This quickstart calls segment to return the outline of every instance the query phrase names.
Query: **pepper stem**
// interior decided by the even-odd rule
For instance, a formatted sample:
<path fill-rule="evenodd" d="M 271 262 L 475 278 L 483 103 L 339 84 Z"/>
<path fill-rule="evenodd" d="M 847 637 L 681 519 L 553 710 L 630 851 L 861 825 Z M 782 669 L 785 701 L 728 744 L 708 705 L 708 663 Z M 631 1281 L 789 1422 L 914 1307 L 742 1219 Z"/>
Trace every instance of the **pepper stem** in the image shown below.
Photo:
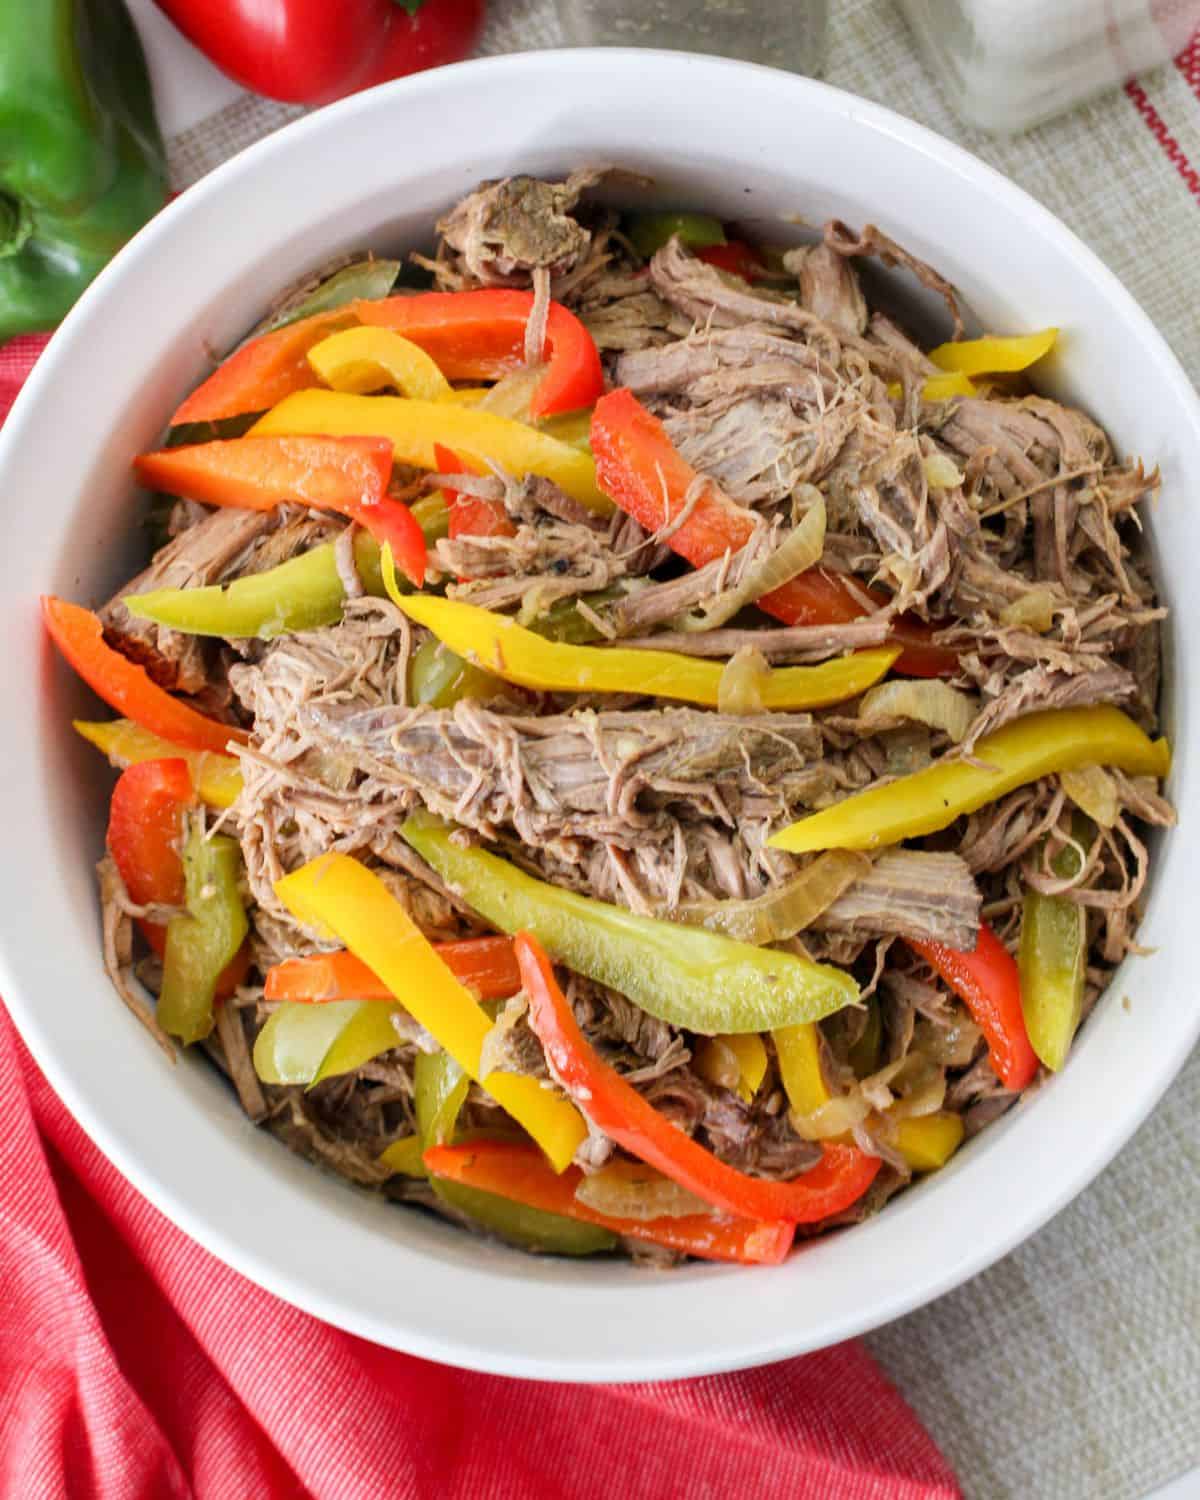
<path fill-rule="evenodd" d="M 0 258 L 16 255 L 23 247 L 33 230 L 33 217 L 26 202 L 0 189 Z"/>

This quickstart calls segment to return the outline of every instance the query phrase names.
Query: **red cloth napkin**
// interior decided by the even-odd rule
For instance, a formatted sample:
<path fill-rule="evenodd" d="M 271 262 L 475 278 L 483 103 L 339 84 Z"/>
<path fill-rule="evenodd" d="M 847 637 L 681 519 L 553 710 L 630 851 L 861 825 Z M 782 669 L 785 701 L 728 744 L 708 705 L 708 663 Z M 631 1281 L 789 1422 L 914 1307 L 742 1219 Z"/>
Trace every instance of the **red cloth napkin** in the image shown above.
<path fill-rule="evenodd" d="M 571 1386 L 470 1374 L 389 1351 L 325 1325 L 248 1282 L 184 1236 L 134 1190 L 90 1142 L 49 1087 L 0 1006 L 0 1498 L 131 1500 L 241 1500 L 310 1495 L 348 1500 L 377 1496 L 485 1500 L 534 1495 L 540 1500 L 656 1500 L 675 1495 L 810 1500 L 951 1500 L 960 1493 L 951 1469 L 895 1388 L 857 1342 L 757 1370 L 675 1383 Z M 45 341 L 24 338 L 0 349 L 0 420 Z"/>

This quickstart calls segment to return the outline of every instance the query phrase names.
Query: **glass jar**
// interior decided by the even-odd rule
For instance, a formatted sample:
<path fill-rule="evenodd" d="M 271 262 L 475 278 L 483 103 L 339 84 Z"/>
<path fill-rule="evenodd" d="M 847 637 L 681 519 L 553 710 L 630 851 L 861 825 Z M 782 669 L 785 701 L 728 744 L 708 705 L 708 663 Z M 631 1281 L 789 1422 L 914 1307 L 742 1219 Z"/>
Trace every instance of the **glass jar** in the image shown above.
<path fill-rule="evenodd" d="M 1010 133 L 1028 128 L 1181 52 L 1200 22 L 1200 0 L 898 0 L 934 72 L 938 75 L 957 113 L 969 123 L 993 132 Z"/>
<path fill-rule="evenodd" d="M 633 46 L 705 53 L 775 66 L 808 75 L 818 74 L 824 58 L 828 0 L 558 0 L 558 9 L 568 45 L 589 46 Z"/>

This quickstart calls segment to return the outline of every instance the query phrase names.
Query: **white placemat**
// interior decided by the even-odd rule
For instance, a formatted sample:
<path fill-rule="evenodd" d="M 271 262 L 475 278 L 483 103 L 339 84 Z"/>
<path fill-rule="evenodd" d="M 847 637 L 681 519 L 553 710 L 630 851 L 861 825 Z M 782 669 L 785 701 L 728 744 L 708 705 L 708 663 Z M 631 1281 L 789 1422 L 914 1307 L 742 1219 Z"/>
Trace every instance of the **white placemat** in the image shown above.
<path fill-rule="evenodd" d="M 869 1344 L 954 1463 L 970 1500 L 1135 1500 L 1200 1465 L 1200 1054 L 1196 1054 L 1151 1119 L 1101 1179 L 1032 1241 L 968 1285 L 871 1336 Z M 1200 374 L 1200 45 L 1176 65 L 1012 141 L 997 141 L 962 126 L 949 110 L 890 0 L 834 0 L 825 79 L 912 117 L 957 140 L 1009 175 L 1071 225 L 1127 284 L 1173 345 L 1194 379 Z M 284 123 L 300 111 L 238 93 L 160 25 L 154 12 L 149 36 L 162 116 L 175 131 L 170 144 L 174 185 L 182 188 L 245 145 Z M 563 41 L 553 0 L 495 0 L 481 51 L 492 53 L 548 47 Z M 1200 1494 L 1200 1475 L 1183 1480 L 1179 1494 Z M 150 0 L 130 0 L 141 24 Z"/>

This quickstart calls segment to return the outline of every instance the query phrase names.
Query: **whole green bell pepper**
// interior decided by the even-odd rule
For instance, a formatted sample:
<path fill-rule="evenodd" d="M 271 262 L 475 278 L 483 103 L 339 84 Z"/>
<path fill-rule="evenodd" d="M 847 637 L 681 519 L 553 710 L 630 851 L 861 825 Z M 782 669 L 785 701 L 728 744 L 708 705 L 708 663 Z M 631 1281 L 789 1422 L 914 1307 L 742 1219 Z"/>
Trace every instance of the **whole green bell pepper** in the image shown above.
<path fill-rule="evenodd" d="M 54 327 L 113 254 L 163 205 L 166 191 L 165 157 L 155 119 L 149 80 L 138 36 L 121 0 L 0 0 L 0 339 Z"/>

